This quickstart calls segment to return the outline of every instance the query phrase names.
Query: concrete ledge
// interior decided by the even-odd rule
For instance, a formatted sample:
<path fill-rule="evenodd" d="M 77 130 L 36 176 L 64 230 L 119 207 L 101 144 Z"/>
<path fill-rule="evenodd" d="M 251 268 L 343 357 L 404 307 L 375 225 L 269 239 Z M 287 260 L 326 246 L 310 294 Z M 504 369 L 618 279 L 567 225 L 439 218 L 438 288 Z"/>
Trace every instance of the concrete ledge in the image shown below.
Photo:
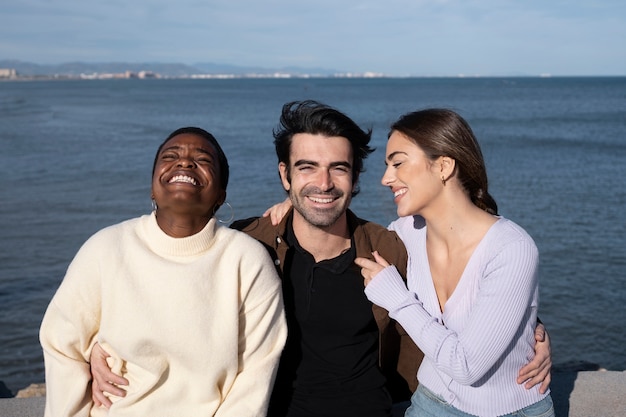
<path fill-rule="evenodd" d="M 601 371 L 561 372 L 554 372 L 551 387 L 551 391 L 557 417 L 626 417 L 626 371 Z"/>
<path fill-rule="evenodd" d="M 32 397 L 30 398 L 12 398 L 0 399 L 0 417 L 44 417 L 45 401 L 45 397 Z"/>
<path fill-rule="evenodd" d="M 581 371 L 579 372 L 554 372 L 551 387 L 557 417 L 626 417 L 626 371 Z M 0 417 L 44 417 L 45 397 L 33 397 L 31 398 L 16 398 L 0 399 Z"/>

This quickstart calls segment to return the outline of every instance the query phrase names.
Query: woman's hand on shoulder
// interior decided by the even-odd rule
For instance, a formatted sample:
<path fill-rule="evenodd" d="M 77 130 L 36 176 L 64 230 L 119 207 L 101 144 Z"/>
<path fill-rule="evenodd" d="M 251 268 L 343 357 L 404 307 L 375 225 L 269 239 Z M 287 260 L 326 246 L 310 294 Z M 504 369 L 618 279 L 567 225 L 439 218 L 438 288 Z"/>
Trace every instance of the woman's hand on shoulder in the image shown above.
<path fill-rule="evenodd" d="M 373 261 L 367 258 L 359 257 L 355 259 L 355 264 L 361 268 L 361 273 L 364 278 L 364 285 L 367 286 L 375 276 L 385 268 L 391 265 L 375 250 L 372 254 L 375 260 Z"/>
<path fill-rule="evenodd" d="M 272 225 L 277 226 L 282 220 L 292 207 L 291 201 L 288 197 L 282 202 L 276 204 L 269 208 L 263 213 L 262 217 L 270 217 Z"/>

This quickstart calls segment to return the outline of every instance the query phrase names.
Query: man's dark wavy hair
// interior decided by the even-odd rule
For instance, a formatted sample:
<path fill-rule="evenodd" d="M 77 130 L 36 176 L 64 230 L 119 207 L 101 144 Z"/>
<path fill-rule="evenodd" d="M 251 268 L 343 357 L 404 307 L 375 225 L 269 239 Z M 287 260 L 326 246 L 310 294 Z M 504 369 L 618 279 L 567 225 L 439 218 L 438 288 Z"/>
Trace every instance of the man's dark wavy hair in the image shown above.
<path fill-rule="evenodd" d="M 357 184 L 360 173 L 364 172 L 364 159 L 375 150 L 368 145 L 371 139 L 371 129 L 364 131 L 350 118 L 336 109 L 322 103 L 312 100 L 296 101 L 287 103 L 283 106 L 279 125 L 273 132 L 275 149 L 279 161 L 285 164 L 287 168 L 287 180 L 291 180 L 289 171 L 290 163 L 290 148 L 293 136 L 300 133 L 317 134 L 329 137 L 337 136 L 347 138 L 351 145 L 353 153 L 352 180 L 354 188 L 352 196 L 358 195 L 359 189 Z"/>

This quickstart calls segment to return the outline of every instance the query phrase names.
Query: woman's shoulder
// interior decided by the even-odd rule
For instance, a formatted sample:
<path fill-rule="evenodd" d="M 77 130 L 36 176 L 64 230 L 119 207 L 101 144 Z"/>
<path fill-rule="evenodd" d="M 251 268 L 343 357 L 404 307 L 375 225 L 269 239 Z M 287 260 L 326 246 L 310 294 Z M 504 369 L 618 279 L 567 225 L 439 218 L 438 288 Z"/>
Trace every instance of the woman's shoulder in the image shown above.
<path fill-rule="evenodd" d="M 526 241 L 533 242 L 533 240 L 529 233 L 521 226 L 515 222 L 507 218 L 503 217 L 499 217 L 497 221 L 493 224 L 493 229 L 497 237 L 503 240 L 518 241 Z"/>
<path fill-rule="evenodd" d="M 426 226 L 424 218 L 418 215 L 410 216 L 400 217 L 389 224 L 388 229 L 394 231 L 402 237 L 408 233 L 416 233 L 425 232 L 425 226 Z"/>
<path fill-rule="evenodd" d="M 104 240 L 112 238 L 118 236 L 136 228 L 141 222 L 146 220 L 149 216 L 147 215 L 138 217 L 124 220 L 118 223 L 103 227 L 103 228 L 95 232 L 88 240 Z"/>
<path fill-rule="evenodd" d="M 486 236 L 490 248 L 496 248 L 498 253 L 505 251 L 519 252 L 522 248 L 526 248 L 522 252 L 529 250 L 537 255 L 538 249 L 533 239 L 527 231 L 523 227 L 511 220 L 501 216 L 491 228 Z"/>

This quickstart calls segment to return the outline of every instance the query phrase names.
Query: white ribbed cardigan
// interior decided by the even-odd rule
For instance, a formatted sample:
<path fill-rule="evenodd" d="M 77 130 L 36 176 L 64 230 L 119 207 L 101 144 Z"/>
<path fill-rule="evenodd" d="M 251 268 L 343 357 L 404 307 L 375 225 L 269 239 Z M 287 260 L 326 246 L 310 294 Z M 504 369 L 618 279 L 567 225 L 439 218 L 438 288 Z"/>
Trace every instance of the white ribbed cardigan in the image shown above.
<path fill-rule="evenodd" d="M 515 382 L 519 371 L 534 355 L 534 331 L 536 324 L 538 301 L 538 284 L 537 279 L 538 251 L 531 237 L 520 227 L 511 221 L 503 218 L 494 223 L 474 251 L 455 290 L 446 303 L 442 315 L 432 280 L 426 250 L 426 228 L 422 217 L 401 217 L 388 227 L 396 231 L 405 244 L 409 253 L 408 278 L 408 290 L 394 266 L 386 268 L 374 278 L 366 288 L 366 294 L 371 301 L 389 310 L 390 316 L 400 323 L 424 353 L 425 357 L 418 372 L 418 381 L 453 406 L 467 413 L 485 417 L 503 415 L 520 409 L 539 401 L 548 394 L 539 394 L 538 386 L 528 390 Z"/>

